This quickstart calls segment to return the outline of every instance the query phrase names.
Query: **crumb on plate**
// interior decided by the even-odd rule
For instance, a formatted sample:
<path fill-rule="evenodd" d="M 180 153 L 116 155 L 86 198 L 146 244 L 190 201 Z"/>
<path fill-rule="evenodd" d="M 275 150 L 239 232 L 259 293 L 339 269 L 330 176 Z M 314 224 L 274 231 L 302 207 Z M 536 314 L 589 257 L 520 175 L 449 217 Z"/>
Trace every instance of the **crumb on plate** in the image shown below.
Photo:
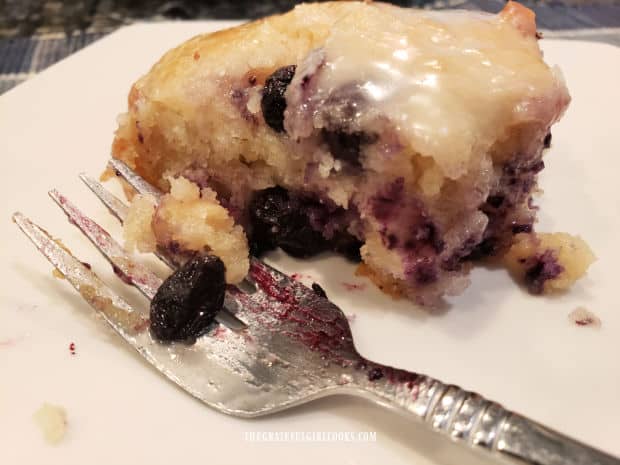
<path fill-rule="evenodd" d="M 534 294 L 541 294 L 567 290 L 580 278 L 586 274 L 587 270 L 596 258 L 587 243 L 579 237 L 560 232 L 558 233 L 542 233 L 530 234 L 524 233 L 516 235 L 512 245 L 503 259 L 506 267 L 517 279 L 524 282 L 530 292 Z"/>
<path fill-rule="evenodd" d="M 59 443 L 64 437 L 66 432 L 67 424 L 66 412 L 64 408 L 59 406 L 53 405 L 45 402 L 34 414 L 33 417 L 34 421 L 40 429 L 46 442 L 54 445 Z"/>
<path fill-rule="evenodd" d="M 599 317 L 598 318 L 595 314 L 584 307 L 580 306 L 571 311 L 568 316 L 571 322 L 578 326 L 589 326 L 597 329 L 601 327 L 602 323 Z"/>
<path fill-rule="evenodd" d="M 53 268 L 52 273 L 53 276 L 58 279 L 62 279 L 62 280 L 66 279 L 64 275 L 64 274 L 61 273 L 57 268 Z"/>

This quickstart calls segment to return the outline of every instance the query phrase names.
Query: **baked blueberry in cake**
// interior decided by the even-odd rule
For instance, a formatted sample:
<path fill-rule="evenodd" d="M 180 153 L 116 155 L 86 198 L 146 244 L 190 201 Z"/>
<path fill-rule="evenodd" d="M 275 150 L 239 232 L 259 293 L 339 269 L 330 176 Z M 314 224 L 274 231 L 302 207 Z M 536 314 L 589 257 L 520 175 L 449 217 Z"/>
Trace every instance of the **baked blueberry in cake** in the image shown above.
<path fill-rule="evenodd" d="M 460 11 L 423 11 L 370 2 L 331 2 L 299 5 L 291 12 L 192 39 L 167 53 L 130 91 L 128 111 L 120 117 L 112 155 L 123 160 L 149 181 L 168 193 L 159 205 L 141 196 L 134 200 L 125 236 L 142 250 L 151 250 L 157 245 L 214 254 L 223 259 L 228 283 L 239 282 L 248 270 L 248 256 L 278 247 L 295 256 L 304 257 L 331 250 L 363 263 L 364 272 L 379 284 L 424 305 L 437 305 L 445 296 L 461 293 L 469 283 L 468 272 L 474 260 L 506 254 L 518 234 L 533 238 L 536 209 L 532 203 L 539 172 L 544 168 L 543 149 L 550 144 L 550 128 L 561 117 L 571 100 L 560 71 L 545 64 L 538 42 L 533 11 L 510 1 L 498 15 Z M 525 274 L 534 293 L 552 288 L 554 266 L 533 246 L 531 261 Z M 550 253 L 560 268 L 558 253 Z"/>

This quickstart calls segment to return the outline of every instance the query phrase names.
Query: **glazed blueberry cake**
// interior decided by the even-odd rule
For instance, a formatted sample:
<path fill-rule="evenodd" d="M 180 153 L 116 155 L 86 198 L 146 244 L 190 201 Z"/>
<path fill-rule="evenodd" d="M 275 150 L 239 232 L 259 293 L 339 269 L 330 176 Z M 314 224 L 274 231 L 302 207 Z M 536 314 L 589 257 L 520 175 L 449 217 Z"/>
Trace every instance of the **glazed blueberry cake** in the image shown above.
<path fill-rule="evenodd" d="M 570 246 L 584 249 L 583 260 L 563 261 L 567 255 L 533 233 L 536 211 L 531 198 L 537 187 L 537 174 L 545 167 L 541 156 L 551 140 L 550 127 L 561 117 L 571 100 L 559 69 L 546 65 L 539 47 L 534 12 L 512 1 L 497 15 L 459 11 L 423 11 L 370 2 L 329 2 L 299 5 L 291 12 L 192 39 L 166 54 L 130 91 L 128 112 L 120 116 L 112 153 L 167 193 L 158 206 L 151 198 L 135 197 L 126 229 L 127 242 L 146 252 L 157 246 L 215 254 L 225 263 L 227 283 L 239 282 L 248 270 L 248 257 L 278 247 L 299 258 L 330 250 L 362 262 L 362 269 L 376 284 L 425 305 L 436 305 L 446 296 L 461 293 L 468 284 L 468 272 L 474 260 L 513 253 L 506 261 L 523 277 L 539 265 L 544 269 L 527 284 L 534 293 L 558 289 L 583 274 L 592 257 L 584 241 L 569 240 Z M 523 235 L 536 242 L 530 247 L 510 248 Z"/>

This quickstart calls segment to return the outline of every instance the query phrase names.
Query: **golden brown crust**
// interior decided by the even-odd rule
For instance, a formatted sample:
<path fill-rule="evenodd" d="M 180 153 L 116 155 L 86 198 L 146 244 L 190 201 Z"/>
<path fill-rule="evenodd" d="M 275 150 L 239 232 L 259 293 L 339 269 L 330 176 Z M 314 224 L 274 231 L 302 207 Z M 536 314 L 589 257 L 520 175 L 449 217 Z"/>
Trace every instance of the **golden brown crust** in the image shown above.
<path fill-rule="evenodd" d="M 377 271 L 371 268 L 366 263 L 361 263 L 356 269 L 355 276 L 366 277 L 369 279 L 384 293 L 397 300 L 406 297 L 406 291 L 403 286 L 402 282 L 378 273 Z"/>
<path fill-rule="evenodd" d="M 194 119 L 201 128 L 212 126 L 213 121 L 232 124 L 234 107 L 218 107 L 211 104 L 216 96 L 220 101 L 222 93 L 231 92 L 239 83 L 234 80 L 253 82 L 260 85 L 276 68 L 298 62 L 324 41 L 333 23 L 361 2 L 325 2 L 327 3 L 301 5 L 286 14 L 273 16 L 216 32 L 195 37 L 168 52 L 154 65 L 150 71 L 133 85 L 128 96 L 128 113 L 123 115 L 112 146 L 112 156 L 126 162 L 150 182 L 163 186 L 161 182 L 162 163 L 158 160 L 175 152 L 174 143 L 157 126 L 162 123 L 179 124 L 178 115 L 187 121 Z M 258 125 L 252 138 L 253 151 L 245 135 L 235 138 L 234 130 L 222 136 L 223 144 L 237 144 L 241 153 L 259 152 L 268 147 L 276 163 L 285 156 L 285 151 L 264 125 Z M 198 128 L 185 127 L 190 142 L 200 137 Z M 213 113 L 208 117 L 195 114 L 201 107 L 200 102 L 204 102 L 204 111 Z M 210 140 L 204 150 L 215 151 L 219 147 Z M 259 113 L 255 118 L 263 118 Z"/>

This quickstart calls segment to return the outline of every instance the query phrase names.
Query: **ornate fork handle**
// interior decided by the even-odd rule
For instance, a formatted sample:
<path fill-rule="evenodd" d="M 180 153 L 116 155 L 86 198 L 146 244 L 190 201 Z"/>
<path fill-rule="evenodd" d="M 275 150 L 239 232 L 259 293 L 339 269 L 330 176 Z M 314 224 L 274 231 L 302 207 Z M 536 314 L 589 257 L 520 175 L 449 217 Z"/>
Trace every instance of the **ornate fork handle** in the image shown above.
<path fill-rule="evenodd" d="M 349 385 L 354 394 L 367 398 L 381 405 L 400 412 L 418 421 L 422 421 L 435 430 L 462 444 L 517 463 L 543 465 L 620 465 L 620 460 L 536 423 L 476 394 L 452 385 L 447 385 L 429 377 L 422 377 L 404 371 L 372 364 L 381 375 L 381 379 L 371 380 L 367 377 L 356 376 Z"/>

